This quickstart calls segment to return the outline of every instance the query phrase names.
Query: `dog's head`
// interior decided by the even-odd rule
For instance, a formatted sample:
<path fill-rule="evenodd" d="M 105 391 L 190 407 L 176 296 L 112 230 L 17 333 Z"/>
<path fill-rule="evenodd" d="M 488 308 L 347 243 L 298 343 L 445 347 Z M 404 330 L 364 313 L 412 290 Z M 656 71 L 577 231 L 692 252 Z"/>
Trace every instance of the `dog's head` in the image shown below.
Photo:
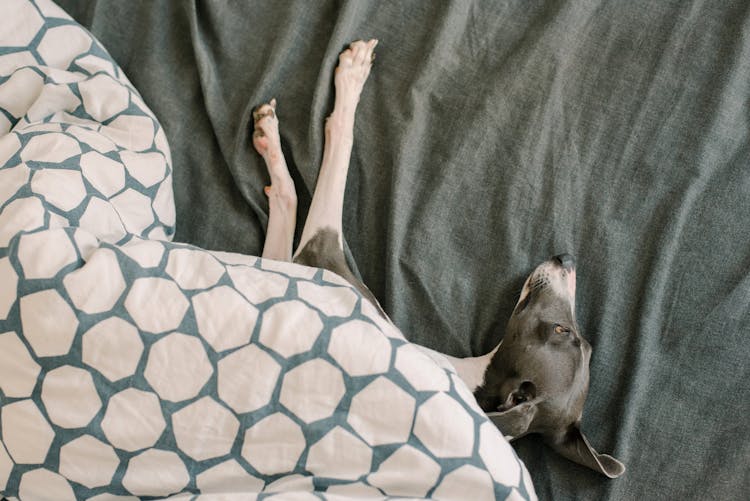
<path fill-rule="evenodd" d="M 572 256 L 563 253 L 539 265 L 526 280 L 518 302 L 511 316 L 502 342 L 493 357 L 485 375 L 484 382 L 475 392 L 478 403 L 504 435 L 517 438 L 530 433 L 539 433 L 552 448 L 565 457 L 612 478 L 620 476 L 624 471 L 624 465 L 609 455 L 596 453 L 579 428 L 589 383 L 590 344 L 580 335 L 575 313 L 576 270 Z"/>

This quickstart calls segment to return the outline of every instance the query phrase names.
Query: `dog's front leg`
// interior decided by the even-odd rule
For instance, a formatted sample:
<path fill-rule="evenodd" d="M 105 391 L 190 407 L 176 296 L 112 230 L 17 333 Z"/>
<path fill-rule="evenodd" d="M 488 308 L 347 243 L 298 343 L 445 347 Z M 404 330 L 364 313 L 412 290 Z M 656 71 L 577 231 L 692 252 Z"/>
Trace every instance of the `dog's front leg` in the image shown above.
<path fill-rule="evenodd" d="M 281 147 L 276 112 L 276 102 L 274 98 L 271 102 L 260 106 L 253 112 L 254 124 L 253 143 L 256 149 L 264 159 L 271 179 L 271 185 L 266 187 L 264 191 L 269 200 L 269 217 L 262 257 L 284 261 L 291 261 L 293 240 L 296 223 L 297 198 L 294 183 L 288 171 L 287 165 Z"/>
<path fill-rule="evenodd" d="M 321 264 L 304 259 L 305 249 L 312 240 L 322 235 L 335 236 L 335 244 L 341 252 L 343 248 L 342 219 L 345 188 L 353 141 L 353 130 L 356 108 L 365 82 L 369 74 L 373 58 L 373 51 L 377 43 L 376 39 L 368 42 L 359 41 L 354 42 L 340 55 L 334 78 L 335 94 L 334 110 L 327 120 L 325 128 L 325 143 L 323 157 L 312 202 L 302 234 L 299 246 L 295 254 L 295 261 L 299 259 L 304 264 L 325 267 Z"/>
<path fill-rule="evenodd" d="M 343 277 L 353 285 L 387 318 L 374 295 L 352 272 L 344 256 L 342 219 L 345 188 L 353 142 L 353 130 L 356 107 L 374 58 L 373 52 L 378 40 L 356 41 L 340 55 L 334 81 L 336 91 L 334 109 L 326 123 L 324 153 L 312 202 L 299 244 L 294 256 L 294 262 L 327 269 Z"/>

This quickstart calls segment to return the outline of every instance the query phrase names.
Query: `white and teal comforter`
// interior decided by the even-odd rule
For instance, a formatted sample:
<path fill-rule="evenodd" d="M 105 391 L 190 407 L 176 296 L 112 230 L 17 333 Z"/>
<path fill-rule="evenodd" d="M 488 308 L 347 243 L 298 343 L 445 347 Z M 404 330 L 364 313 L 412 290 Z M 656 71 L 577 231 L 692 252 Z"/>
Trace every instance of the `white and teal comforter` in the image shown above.
<path fill-rule="evenodd" d="M 175 220 L 169 147 L 160 125 L 104 48 L 50 1 L 5 0 L 0 18 L 0 494 L 21 499 L 120 499 L 112 496 L 157 497 L 219 494 L 240 499 L 271 496 L 293 499 L 405 496 L 453 499 L 527 499 L 535 497 L 525 468 L 453 372 L 439 367 L 410 344 L 342 279 L 322 270 L 201 249 L 171 242 Z"/>

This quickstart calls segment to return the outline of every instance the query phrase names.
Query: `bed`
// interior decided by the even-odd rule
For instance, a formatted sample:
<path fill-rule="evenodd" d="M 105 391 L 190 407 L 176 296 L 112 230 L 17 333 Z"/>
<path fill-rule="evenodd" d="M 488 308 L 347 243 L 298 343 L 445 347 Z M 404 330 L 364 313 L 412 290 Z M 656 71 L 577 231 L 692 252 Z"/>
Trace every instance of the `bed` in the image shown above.
<path fill-rule="evenodd" d="M 750 16 L 746 2 L 606 2 L 598 1 L 524 2 L 175 2 L 60 0 L 60 5 L 100 40 L 139 95 L 132 103 L 149 116 L 152 109 L 172 153 L 161 178 L 140 194 L 154 202 L 159 186 L 172 184 L 175 209 L 134 223 L 132 242 L 149 247 L 135 252 L 148 266 L 157 245 L 162 260 L 145 268 L 115 242 L 79 243 L 79 227 L 63 224 L 56 209 L 42 223 L 72 248 L 77 260 L 60 268 L 63 275 L 83 264 L 86 250 L 96 248 L 102 265 L 117 260 L 127 292 L 138 279 L 160 278 L 175 283 L 188 303 L 180 332 L 200 342 L 212 367 L 218 362 L 207 339 L 184 332 L 188 323 L 200 332 L 194 297 L 209 290 L 233 290 L 250 302 L 228 272 L 234 265 L 253 274 L 252 285 L 272 273 L 289 281 L 289 288 L 256 307 L 261 318 L 276 301 L 299 300 L 299 283 L 350 291 L 330 275 L 243 258 L 260 253 L 267 217 L 264 165 L 251 146 L 247 128 L 253 106 L 276 97 L 284 149 L 300 197 L 299 222 L 304 218 L 322 154 L 323 122 L 333 103 L 332 74 L 337 54 L 353 39 L 379 38 L 378 58 L 359 104 L 344 220 L 348 258 L 408 340 L 457 356 L 480 355 L 498 343 L 526 274 L 542 260 L 564 251 L 576 255 L 578 266 L 578 322 L 593 347 L 590 390 L 581 426 L 597 450 L 622 459 L 628 471 L 612 481 L 556 456 L 532 435 L 513 443 L 540 499 L 739 499 L 749 490 L 750 434 L 749 319 L 750 305 L 750 127 Z M 460 485 L 477 486 L 490 475 L 494 497 L 534 495 L 520 463 L 513 481 L 506 483 L 476 450 L 459 462 L 435 456 L 418 437 L 408 444 L 440 466 L 435 482 L 417 495 L 440 497 L 439 484 L 453 472 L 473 477 Z M 287 490 L 319 496 L 389 494 L 363 473 L 356 481 L 319 475 L 300 462 Z M 237 474 L 263 496 L 282 473 L 266 477 L 246 463 L 237 439 L 221 474 Z M 430 390 L 457 404 L 474 422 L 477 447 L 486 423 L 450 373 L 430 367 L 435 378 L 449 377 L 450 389 Z M 168 430 L 156 448 L 173 452 L 189 467 L 186 491 L 198 493 L 197 478 L 208 464 L 187 457 Z M 178 278 L 167 271 L 173 261 L 226 270 L 211 286 L 206 276 Z M 366 314 L 366 304 L 357 299 L 353 319 L 377 328 L 396 352 L 404 341 Z M 424 396 L 400 376 L 394 362 L 383 377 L 415 399 L 415 417 Z M 18 275 L 18 294 L 29 294 L 18 255 L 5 250 L 2 272 Z M 0 321 L 0 333 L 17 332 L 21 304 L 3 295 L 12 318 Z M 137 390 L 155 394 L 161 411 L 173 416 L 183 407 L 164 400 L 145 376 Z M 30 399 L 47 420 L 42 377 L 37 377 Z M 345 377 L 344 402 L 356 389 L 328 349 L 322 357 Z M 83 363 L 101 397 L 112 381 Z M 73 338 L 80 340 L 100 314 L 83 313 Z M 123 459 L 113 475 L 116 493 L 125 495 L 126 464 Z M 250 339 L 281 365 L 286 358 L 261 343 L 259 326 Z M 38 468 L 14 465 L 7 485 Z M 34 287 L 53 287 L 61 274 L 36 280 Z M 52 370 L 69 362 L 52 356 L 40 370 Z M 413 478 L 409 468 L 398 467 L 394 484 Z M 365 437 L 348 422 L 338 427 L 365 443 Z M 281 411 L 307 433 L 304 423 L 282 406 Z M 51 452 L 47 469 L 59 468 L 59 453 Z M 77 313 L 74 297 L 61 293 L 63 303 Z M 202 391 L 217 385 L 218 364 Z M 235 413 L 220 397 L 203 393 L 221 407 Z M 56 427 L 52 449 L 64 443 Z M 330 321 L 324 309 L 300 299 Z M 375 453 L 370 470 L 386 459 Z M 99 188 L 83 179 L 83 192 Z M 144 356 L 136 370 L 148 373 Z M 251 422 L 238 419 L 243 434 Z M 466 490 L 453 497 L 475 498 Z"/>

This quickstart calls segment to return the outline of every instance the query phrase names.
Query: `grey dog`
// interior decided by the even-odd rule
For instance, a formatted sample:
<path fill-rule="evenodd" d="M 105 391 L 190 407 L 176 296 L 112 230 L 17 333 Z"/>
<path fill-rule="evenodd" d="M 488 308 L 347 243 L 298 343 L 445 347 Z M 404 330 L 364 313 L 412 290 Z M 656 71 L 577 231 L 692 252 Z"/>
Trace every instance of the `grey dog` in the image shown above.
<path fill-rule="evenodd" d="M 530 433 L 540 433 L 549 445 L 563 456 L 612 478 L 620 476 L 625 470 L 624 465 L 610 455 L 596 453 L 579 427 L 589 384 L 590 345 L 579 333 L 575 311 L 576 271 L 573 257 L 564 253 L 539 265 L 527 279 L 507 326 L 503 339 L 494 350 L 484 356 L 459 359 L 421 348 L 430 356 L 450 363 L 473 393 L 480 406 L 505 436 L 512 440 Z M 269 218 L 263 257 L 328 269 L 348 280 L 388 319 L 372 293 L 352 272 L 344 257 L 342 218 L 345 186 L 353 141 L 353 129 L 356 106 L 372 65 L 376 40 L 353 42 L 340 56 L 334 79 L 336 93 L 334 108 L 326 123 L 324 153 L 314 195 L 297 250 L 292 254 L 297 204 L 296 192 L 281 149 L 275 100 L 258 107 L 254 113 L 253 145 L 264 158 L 272 184 L 264 189 L 269 201 Z"/>

